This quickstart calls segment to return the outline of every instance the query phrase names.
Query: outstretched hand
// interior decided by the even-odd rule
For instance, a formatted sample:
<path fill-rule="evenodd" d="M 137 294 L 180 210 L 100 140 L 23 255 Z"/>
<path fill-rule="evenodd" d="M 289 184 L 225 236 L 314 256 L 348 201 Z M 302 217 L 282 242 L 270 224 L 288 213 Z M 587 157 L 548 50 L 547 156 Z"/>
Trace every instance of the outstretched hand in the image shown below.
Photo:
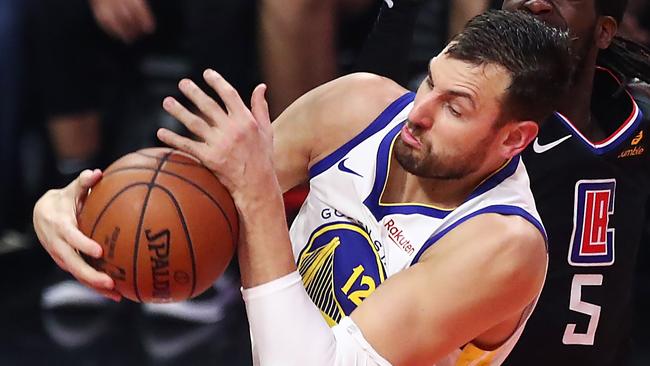
<path fill-rule="evenodd" d="M 110 276 L 93 268 L 81 257 L 81 253 L 94 258 L 100 258 L 103 252 L 102 248 L 98 243 L 87 237 L 78 229 L 77 214 L 81 208 L 87 196 L 89 189 L 95 185 L 102 177 L 102 172 L 98 169 L 83 171 L 78 178 L 64 188 L 49 191 L 39 199 L 34 208 L 33 221 L 35 231 L 42 245 L 61 269 L 71 273 L 78 280 L 85 285 L 114 300 L 119 301 L 121 297 L 114 289 L 114 283 Z"/>
<path fill-rule="evenodd" d="M 230 192 L 238 206 L 252 200 L 263 198 L 268 192 L 270 185 L 278 185 L 272 162 L 273 140 L 267 101 L 264 95 L 267 87 L 263 84 L 258 85 L 252 93 L 250 110 L 245 104 L 235 89 L 223 77 L 213 70 L 206 70 L 203 75 L 208 85 L 217 92 L 224 103 L 225 109 L 189 79 L 184 79 L 179 82 L 179 89 L 196 107 L 198 113 L 193 113 L 172 97 L 164 98 L 163 108 L 197 136 L 199 141 L 192 140 L 165 129 L 160 129 L 157 134 L 159 139 L 170 146 L 194 156 L 217 175 L 222 183 Z"/>

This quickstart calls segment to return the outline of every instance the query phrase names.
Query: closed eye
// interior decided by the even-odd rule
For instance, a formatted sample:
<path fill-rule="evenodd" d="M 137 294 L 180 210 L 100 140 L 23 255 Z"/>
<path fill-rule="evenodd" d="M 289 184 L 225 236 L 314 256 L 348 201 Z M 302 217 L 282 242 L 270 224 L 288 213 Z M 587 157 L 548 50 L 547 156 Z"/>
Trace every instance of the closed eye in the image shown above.
<path fill-rule="evenodd" d="M 450 103 L 446 103 L 446 107 L 451 114 L 455 117 L 460 118 L 462 115 L 460 111 L 454 108 L 454 106 Z"/>

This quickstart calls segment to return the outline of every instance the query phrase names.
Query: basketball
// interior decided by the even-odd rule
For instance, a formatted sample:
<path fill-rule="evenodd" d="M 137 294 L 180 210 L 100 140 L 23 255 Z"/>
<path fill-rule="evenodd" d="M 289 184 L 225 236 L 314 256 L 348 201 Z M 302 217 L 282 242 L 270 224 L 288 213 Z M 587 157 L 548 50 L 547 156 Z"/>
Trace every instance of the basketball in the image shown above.
<path fill-rule="evenodd" d="M 78 217 L 79 228 L 87 236 L 99 243 L 103 248 L 103 257 L 99 259 L 85 258 L 95 268 L 108 274 L 114 279 L 115 289 L 128 299 L 139 302 L 172 302 L 185 300 L 201 294 L 222 274 L 230 262 L 234 253 L 239 230 L 237 210 L 230 195 L 213 173 L 192 157 L 179 151 L 165 148 L 147 148 L 124 156 L 113 163 L 104 172 L 103 178 L 91 190 Z"/>

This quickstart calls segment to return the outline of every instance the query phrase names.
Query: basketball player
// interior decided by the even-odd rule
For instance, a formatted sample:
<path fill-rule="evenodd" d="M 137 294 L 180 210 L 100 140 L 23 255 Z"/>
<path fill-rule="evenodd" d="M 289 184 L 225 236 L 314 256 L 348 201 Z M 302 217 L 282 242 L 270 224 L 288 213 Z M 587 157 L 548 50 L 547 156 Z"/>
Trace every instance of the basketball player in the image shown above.
<path fill-rule="evenodd" d="M 234 197 L 243 227 L 238 252 L 256 365 L 415 365 L 500 364 L 518 339 L 543 285 L 547 258 L 544 230 L 537 215 L 520 153 L 537 135 L 538 125 L 556 106 L 571 76 L 568 36 L 524 14 L 496 12 L 476 17 L 429 66 L 428 74 L 415 96 L 388 79 L 366 74 L 349 75 L 314 89 L 289 107 L 270 128 L 264 85 L 254 90 L 250 111 L 232 87 L 214 71 L 205 71 L 204 78 L 224 100 L 225 110 L 189 80 L 180 81 L 179 88 L 201 112 L 201 118 L 169 97 L 163 103 L 164 108 L 200 138 L 196 142 L 162 129 L 157 136 L 166 143 L 194 155 L 215 172 Z M 74 224 L 74 206 L 102 173 L 86 171 L 74 184 L 44 196 L 35 208 L 35 227 L 44 246 L 59 264 L 84 282 L 111 295 L 111 280 L 84 264 L 74 249 L 98 257 L 101 247 L 79 233 Z M 289 234 L 284 217 L 281 192 L 309 179 L 311 191 Z"/>
<path fill-rule="evenodd" d="M 650 81 L 650 55 L 639 47 L 615 37 L 617 26 L 625 12 L 626 0 L 553 0 L 539 1 L 505 0 L 503 8 L 525 10 L 542 20 L 570 31 L 575 39 L 574 47 L 578 59 L 573 85 L 554 116 L 544 124 L 537 139 L 523 154 L 538 209 L 548 233 L 550 258 L 547 280 L 536 311 L 530 320 L 526 331 L 508 361 L 508 365 L 627 365 L 626 357 L 629 350 L 634 269 L 646 219 L 646 207 L 650 193 L 650 161 L 648 120 L 650 109 L 647 84 L 641 84 L 633 78 Z"/>
<path fill-rule="evenodd" d="M 538 139 L 522 153 L 531 181 L 531 187 L 540 213 L 548 233 L 550 259 L 547 280 L 536 310 L 529 322 L 524 334 L 506 363 L 510 365 L 625 365 L 629 340 L 634 268 L 647 216 L 645 211 L 650 193 L 650 157 L 647 144 L 650 109 L 647 85 L 639 81 L 650 82 L 650 54 L 639 46 L 614 36 L 627 4 L 626 0 L 507 0 L 502 4 L 504 9 L 525 11 L 550 24 L 569 31 L 575 39 L 576 75 L 569 91 L 556 113 L 541 128 Z M 403 22 L 400 29 L 383 29 L 389 37 L 377 38 L 371 46 L 380 56 L 379 48 L 391 48 L 387 41 L 402 44 L 412 33 Z M 377 28 L 390 27 L 391 22 L 380 19 Z M 394 7 L 397 12 L 413 11 L 408 7 Z M 390 60 L 396 66 L 400 61 Z"/>

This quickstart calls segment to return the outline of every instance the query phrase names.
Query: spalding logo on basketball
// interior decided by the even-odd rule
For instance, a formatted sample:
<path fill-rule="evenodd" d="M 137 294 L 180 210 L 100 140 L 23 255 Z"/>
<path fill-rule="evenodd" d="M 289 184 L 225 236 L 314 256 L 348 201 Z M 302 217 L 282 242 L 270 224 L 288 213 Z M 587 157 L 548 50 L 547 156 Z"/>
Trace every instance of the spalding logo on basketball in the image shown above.
<path fill-rule="evenodd" d="M 202 293 L 222 274 L 232 258 L 238 236 L 238 220 L 237 211 L 231 197 L 212 172 L 188 155 L 175 150 L 162 148 L 148 148 L 126 155 L 105 169 L 103 178 L 91 191 L 78 217 L 79 225 L 82 232 L 103 246 L 104 253 L 101 259 L 85 258 L 94 267 L 109 274 L 115 281 L 116 290 L 128 299 L 141 302 L 169 302 L 186 300 Z"/>

